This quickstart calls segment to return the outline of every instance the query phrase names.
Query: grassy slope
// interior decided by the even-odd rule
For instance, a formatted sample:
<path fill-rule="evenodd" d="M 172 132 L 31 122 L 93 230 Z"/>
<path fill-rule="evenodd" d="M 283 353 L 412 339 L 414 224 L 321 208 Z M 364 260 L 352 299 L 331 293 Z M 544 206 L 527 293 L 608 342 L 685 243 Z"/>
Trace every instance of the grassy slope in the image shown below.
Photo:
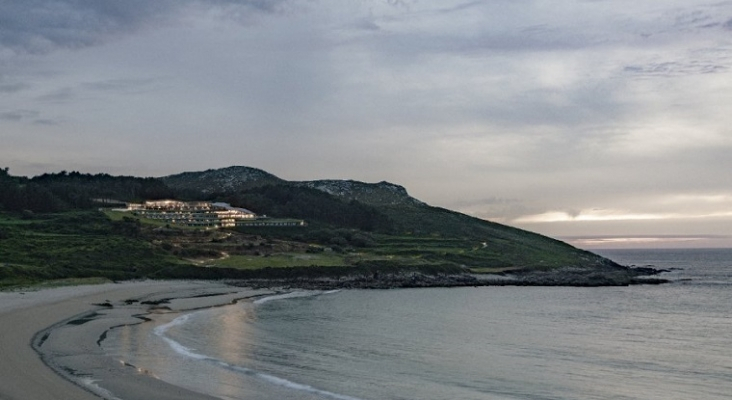
<path fill-rule="evenodd" d="M 455 262 L 467 264 L 476 268 L 516 267 L 547 268 L 566 266 L 593 266 L 612 262 L 592 253 L 575 248 L 565 243 L 545 236 L 499 224 L 486 221 L 445 209 L 427 206 L 411 207 L 386 207 L 382 210 L 395 221 L 399 230 L 406 232 L 422 241 L 433 238 L 432 247 L 442 244 L 453 243 L 447 247 L 464 249 L 459 254 L 447 253 L 447 259 Z"/>
<path fill-rule="evenodd" d="M 188 228 L 166 227 L 159 222 L 134 219 L 116 214 L 91 211 L 38 215 L 26 219 L 10 214 L 0 214 L 0 287 L 71 278 L 81 279 L 95 277 L 114 280 L 142 278 L 235 278 L 321 274 L 343 274 L 349 270 L 368 271 L 399 268 L 444 271 L 458 271 L 466 267 L 475 272 L 493 272 L 518 268 L 544 269 L 565 266 L 606 266 L 610 261 L 541 235 L 480 220 L 448 210 L 426 206 L 393 206 L 380 209 L 396 224 L 393 233 L 372 233 L 314 223 L 307 227 L 277 228 L 250 227 L 235 231 L 205 231 Z"/>
<path fill-rule="evenodd" d="M 541 235 L 471 217 L 457 212 L 429 206 L 410 197 L 404 188 L 384 182 L 375 184 L 343 180 L 299 182 L 279 181 L 271 186 L 268 181 L 261 185 L 245 184 L 228 186 L 224 183 L 250 177 L 247 169 L 230 168 L 221 170 L 187 174 L 166 181 L 173 189 L 194 187 L 203 193 L 218 193 L 233 204 L 246 207 L 269 216 L 302 218 L 312 225 L 318 225 L 334 231 L 346 229 L 365 231 L 371 236 L 376 245 L 357 249 L 361 261 L 385 259 L 412 265 L 443 263 L 469 267 L 475 270 L 510 268 L 526 268 L 541 269 L 568 266 L 592 267 L 613 264 L 609 260 Z M 298 239 L 281 232 L 261 230 L 269 237 L 290 240 L 302 240 L 343 249 L 354 247 L 344 241 L 312 236 L 307 231 Z M 349 264 L 359 263 L 351 257 L 344 260 Z M 252 234 L 258 234 L 256 230 L 247 230 Z"/>
<path fill-rule="evenodd" d="M 36 216 L 31 219 L 22 219 L 8 214 L 0 215 L 0 285 L 4 286 L 56 279 L 75 278 L 102 277 L 114 280 L 139 278 L 147 276 L 154 276 L 157 272 L 180 264 L 179 260 L 156 250 L 150 243 L 136 236 L 136 225 L 125 222 L 112 222 L 99 212 L 73 212 Z"/>
<path fill-rule="evenodd" d="M 471 269 L 480 272 L 520 268 L 545 269 L 566 266 L 594 267 L 613 264 L 609 260 L 541 235 L 481 220 L 448 210 L 429 206 L 409 197 L 405 189 L 388 183 L 370 184 L 348 181 L 286 182 L 260 170 L 240 167 L 168 176 L 169 187 L 155 179 L 60 173 L 34 178 L 33 185 L 0 172 L 0 194 L 14 193 L 19 196 L 5 196 L 5 208 L 18 214 L 0 214 L 0 285 L 55 279 L 100 277 L 114 280 L 146 277 L 189 278 L 221 278 L 257 274 L 302 274 L 364 268 L 420 268 L 438 271 Z M 275 217 L 305 219 L 310 226 L 286 228 L 249 227 L 233 231 L 203 231 L 191 228 L 170 227 L 164 222 L 133 219 L 126 213 L 100 213 L 96 211 L 79 211 L 51 214 L 32 214 L 49 209 L 67 210 L 91 207 L 89 198 L 157 198 L 161 196 L 223 200 Z"/>

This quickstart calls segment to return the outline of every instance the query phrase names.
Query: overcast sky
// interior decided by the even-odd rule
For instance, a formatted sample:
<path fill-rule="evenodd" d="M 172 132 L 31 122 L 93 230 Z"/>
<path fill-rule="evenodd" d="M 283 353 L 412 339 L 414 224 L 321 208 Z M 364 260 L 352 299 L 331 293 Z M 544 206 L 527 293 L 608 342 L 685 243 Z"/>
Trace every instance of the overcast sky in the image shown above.
<path fill-rule="evenodd" d="M 373 182 L 385 180 L 405 186 L 412 195 L 428 203 L 562 238 L 584 248 L 620 246 L 732 246 L 732 1 L 664 0 L 454 0 L 123 0 L 0 0 L 0 167 L 10 167 L 10 174 L 28 176 L 64 170 L 121 175 L 156 176 L 237 165 L 257 167 L 289 180 L 344 178 Z"/>

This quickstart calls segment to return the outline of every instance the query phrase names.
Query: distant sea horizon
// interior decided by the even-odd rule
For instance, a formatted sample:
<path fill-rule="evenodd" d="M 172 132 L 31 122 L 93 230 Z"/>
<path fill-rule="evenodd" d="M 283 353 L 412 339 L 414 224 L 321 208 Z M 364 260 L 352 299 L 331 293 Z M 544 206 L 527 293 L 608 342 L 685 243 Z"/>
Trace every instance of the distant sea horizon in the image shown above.
<path fill-rule="evenodd" d="M 669 249 L 709 249 L 732 248 L 732 236 L 724 235 L 687 235 L 675 234 L 673 235 L 577 235 L 567 236 L 563 235 L 553 236 L 557 239 L 568 243 L 576 247 L 590 251 L 601 250 L 609 250 L 642 249 L 654 250 Z"/>

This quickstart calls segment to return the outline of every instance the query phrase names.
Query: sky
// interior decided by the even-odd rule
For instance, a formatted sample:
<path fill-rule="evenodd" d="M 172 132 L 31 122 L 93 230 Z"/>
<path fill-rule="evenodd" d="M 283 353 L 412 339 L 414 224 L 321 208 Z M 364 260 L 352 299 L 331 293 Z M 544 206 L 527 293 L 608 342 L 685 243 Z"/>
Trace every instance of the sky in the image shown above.
<path fill-rule="evenodd" d="M 427 203 L 559 238 L 583 248 L 640 247 L 732 247 L 732 1 L 664 0 L 351 0 L 0 0 L 0 167 L 8 167 L 12 175 L 31 176 L 64 170 L 119 175 L 158 176 L 238 165 L 260 168 L 287 180 L 346 179 L 375 182 L 384 180 L 405 186 L 411 195 Z"/>

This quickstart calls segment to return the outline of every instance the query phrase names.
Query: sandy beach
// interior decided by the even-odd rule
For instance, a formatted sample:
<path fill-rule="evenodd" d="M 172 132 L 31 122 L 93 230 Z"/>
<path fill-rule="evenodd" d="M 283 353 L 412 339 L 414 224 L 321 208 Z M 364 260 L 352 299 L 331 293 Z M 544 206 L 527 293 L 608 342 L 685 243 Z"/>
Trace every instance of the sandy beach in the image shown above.
<path fill-rule="evenodd" d="M 33 400 L 72 399 L 80 400 L 117 399 L 125 400 L 148 399 L 214 399 L 208 396 L 168 384 L 135 367 L 105 355 L 97 343 L 111 326 L 141 322 L 139 315 L 150 313 L 174 313 L 227 304 L 254 296 L 267 294 L 272 291 L 238 288 L 215 282 L 185 281 L 143 281 L 98 285 L 67 287 L 24 292 L 0 292 L 0 400 Z"/>

